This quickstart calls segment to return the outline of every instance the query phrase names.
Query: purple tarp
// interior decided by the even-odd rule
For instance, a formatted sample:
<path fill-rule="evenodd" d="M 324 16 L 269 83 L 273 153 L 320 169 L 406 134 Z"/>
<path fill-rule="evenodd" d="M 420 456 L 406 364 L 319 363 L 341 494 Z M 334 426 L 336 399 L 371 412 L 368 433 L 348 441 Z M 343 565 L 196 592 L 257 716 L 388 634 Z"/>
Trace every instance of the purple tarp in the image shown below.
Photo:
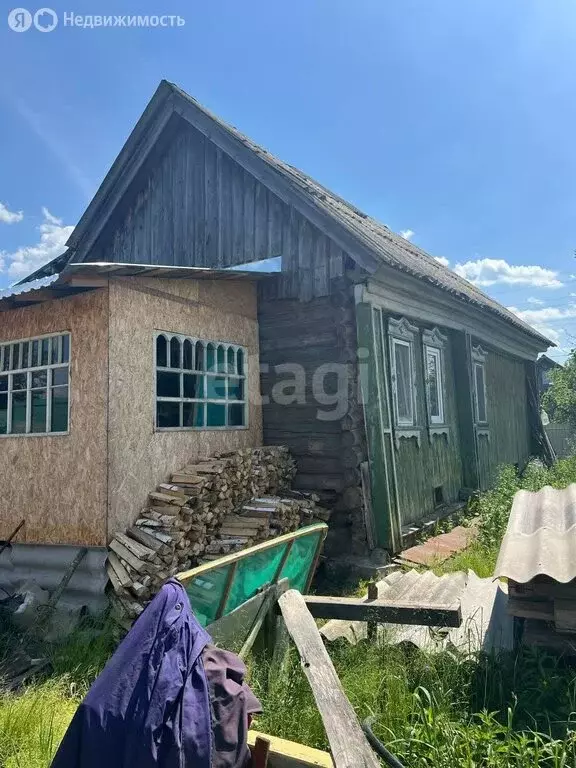
<path fill-rule="evenodd" d="M 211 768 L 211 724 L 208 686 L 200 653 L 211 639 L 194 617 L 186 592 L 178 581 L 170 579 L 136 622 L 84 699 L 76 713 L 52 763 L 53 768 Z"/>

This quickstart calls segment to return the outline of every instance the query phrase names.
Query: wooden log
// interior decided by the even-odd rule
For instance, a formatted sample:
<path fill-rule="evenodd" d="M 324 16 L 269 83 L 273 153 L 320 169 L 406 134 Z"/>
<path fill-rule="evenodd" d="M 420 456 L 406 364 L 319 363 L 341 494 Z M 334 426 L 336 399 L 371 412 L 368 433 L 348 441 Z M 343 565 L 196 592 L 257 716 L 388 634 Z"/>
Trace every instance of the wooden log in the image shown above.
<path fill-rule="evenodd" d="M 114 572 L 119 584 L 123 587 L 131 586 L 132 580 L 129 574 L 122 564 L 117 556 L 114 552 L 108 552 L 108 564 Z"/>
<path fill-rule="evenodd" d="M 145 572 L 151 573 L 150 568 L 154 568 L 150 564 L 143 561 L 134 556 L 134 555 L 115 538 L 109 543 L 109 548 L 121 558 L 127 562 L 137 573 Z"/>
<path fill-rule="evenodd" d="M 380 762 L 372 750 L 362 730 L 355 712 L 345 694 L 331 660 L 325 648 L 314 620 L 307 607 L 302 595 L 295 590 L 289 590 L 279 597 L 279 605 L 288 631 L 297 647 L 301 660 L 303 670 L 309 682 L 328 737 L 334 762 L 335 768 L 379 768 Z"/>
<path fill-rule="evenodd" d="M 166 543 L 163 542 L 152 533 L 150 535 L 145 529 L 134 526 L 128 530 L 127 535 L 139 543 L 161 555 L 167 554 L 170 550 Z"/>
<path fill-rule="evenodd" d="M 154 560 L 155 555 L 155 551 L 143 545 L 126 535 L 125 534 L 117 533 L 114 538 L 136 557 L 141 560 L 148 561 Z"/>
<path fill-rule="evenodd" d="M 307 595 L 302 598 L 309 611 L 314 618 L 401 624 L 432 626 L 459 627 L 462 621 L 460 604 L 428 604 L 424 602 L 417 605 L 409 603 L 391 602 L 384 600 L 367 600 L 360 598 L 331 597 Z"/>

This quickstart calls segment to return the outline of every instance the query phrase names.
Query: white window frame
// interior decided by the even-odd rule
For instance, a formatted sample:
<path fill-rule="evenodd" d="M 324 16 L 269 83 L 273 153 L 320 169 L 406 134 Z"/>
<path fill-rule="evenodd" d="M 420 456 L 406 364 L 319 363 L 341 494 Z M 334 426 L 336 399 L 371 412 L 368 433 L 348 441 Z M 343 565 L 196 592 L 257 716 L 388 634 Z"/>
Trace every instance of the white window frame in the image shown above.
<path fill-rule="evenodd" d="M 60 332 L 0 342 L 0 376 L 8 376 L 8 388 L 0 394 L 7 394 L 7 432 L 0 434 L 0 438 L 51 437 L 68 436 L 70 431 L 71 387 L 70 369 L 72 354 L 72 340 L 70 331 L 60 331 Z M 32 375 L 40 371 L 47 371 L 47 382 L 45 387 L 37 388 L 46 390 L 46 427 L 51 426 L 52 420 L 52 391 L 55 386 L 67 386 L 68 390 L 67 413 L 67 430 L 53 431 L 32 432 L 32 391 Z M 39 358 L 41 354 L 41 342 L 49 340 L 48 349 L 48 364 L 22 366 L 23 347 L 18 348 L 18 367 L 9 367 L 5 369 L 5 361 L 16 345 L 29 344 L 29 355 L 31 355 L 31 345 L 35 342 L 40 342 L 38 353 Z M 12 395 L 14 391 L 26 392 L 26 421 L 25 432 L 12 433 Z M 57 369 L 66 369 L 68 372 L 67 385 L 53 385 L 53 372 Z M 26 375 L 26 389 L 14 390 L 13 385 L 13 375 Z M 62 339 L 65 335 L 68 339 L 68 361 L 60 362 L 62 354 Z M 52 339 L 56 340 L 58 362 L 52 363 Z"/>
<path fill-rule="evenodd" d="M 473 377 L 474 404 L 475 424 L 485 426 L 488 424 L 488 405 L 486 385 L 486 363 L 487 353 L 479 346 L 473 348 L 472 353 Z M 482 371 L 483 398 L 484 406 L 484 419 L 480 419 L 477 380 L 477 368 Z"/>
<path fill-rule="evenodd" d="M 441 349 L 437 347 L 424 344 L 425 371 L 425 383 L 428 411 L 429 423 L 442 426 L 445 422 L 444 396 L 443 354 Z M 431 411 L 430 390 L 430 386 L 428 368 L 428 357 L 430 356 L 436 359 L 436 385 L 438 396 L 438 405 L 439 415 L 433 415 Z"/>
<path fill-rule="evenodd" d="M 248 369 L 248 355 L 245 347 L 236 343 L 211 340 L 167 331 L 157 330 L 153 335 L 154 387 L 154 430 L 160 432 L 195 431 L 228 431 L 247 430 L 249 426 Z M 226 418 L 228 418 L 228 405 L 243 405 L 244 423 L 239 425 L 206 426 L 208 425 L 167 427 L 157 426 L 157 405 L 158 401 L 180 403 L 180 419 L 182 423 L 182 409 L 184 403 L 200 403 L 204 405 L 204 422 L 207 422 L 207 406 L 211 403 L 225 407 Z M 225 360 L 228 360 L 228 350 L 232 349 L 237 357 L 240 350 L 243 356 L 243 374 L 232 374 L 218 371 L 208 372 L 205 365 L 201 370 L 183 368 L 182 349 L 185 341 L 189 341 L 192 345 L 193 352 L 195 356 L 196 345 L 199 341 L 203 346 L 205 361 L 208 345 L 213 345 L 216 356 L 219 347 L 225 347 Z M 203 397 L 197 398 L 157 396 L 157 374 L 159 372 L 178 373 L 180 377 L 180 392 L 183 393 L 183 374 L 195 374 L 203 377 Z M 168 366 L 157 366 L 157 339 L 161 336 L 165 337 L 167 344 L 167 363 L 170 363 L 170 343 L 173 338 L 177 338 L 181 345 L 181 356 L 179 369 Z M 207 381 L 209 377 L 226 377 L 226 397 L 218 399 L 206 397 L 207 389 Z M 243 400 L 228 399 L 228 385 L 230 376 L 243 381 Z"/>

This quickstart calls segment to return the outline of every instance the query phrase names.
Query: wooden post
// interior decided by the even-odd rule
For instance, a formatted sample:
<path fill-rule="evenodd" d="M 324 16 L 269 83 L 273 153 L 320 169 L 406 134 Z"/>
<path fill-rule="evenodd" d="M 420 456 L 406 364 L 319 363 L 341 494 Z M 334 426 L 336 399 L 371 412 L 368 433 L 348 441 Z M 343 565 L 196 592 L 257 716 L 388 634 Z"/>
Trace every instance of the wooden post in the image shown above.
<path fill-rule="evenodd" d="M 367 624 L 367 636 L 369 641 L 374 641 L 377 636 L 377 623 L 373 621 L 369 621 Z M 377 585 L 375 581 L 371 581 L 368 585 L 368 589 L 367 596 L 368 600 L 378 600 L 378 589 Z"/>
<path fill-rule="evenodd" d="M 346 695 L 316 626 L 315 622 L 307 608 L 302 595 L 297 590 L 289 590 L 279 597 L 279 605 L 288 630 L 299 652 L 303 670 L 309 682 L 329 740 L 335 768 L 379 768 L 380 763 L 370 746 L 363 732 L 355 712 Z"/>

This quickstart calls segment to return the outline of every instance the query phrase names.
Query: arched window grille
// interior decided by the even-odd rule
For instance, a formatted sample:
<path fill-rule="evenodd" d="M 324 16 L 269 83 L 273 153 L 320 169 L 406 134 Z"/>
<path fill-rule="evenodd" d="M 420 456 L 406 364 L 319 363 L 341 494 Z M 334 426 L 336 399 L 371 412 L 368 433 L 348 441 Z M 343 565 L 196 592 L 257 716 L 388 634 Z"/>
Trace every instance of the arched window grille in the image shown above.
<path fill-rule="evenodd" d="M 156 428 L 160 430 L 173 429 L 230 429 L 245 428 L 247 424 L 245 349 L 239 345 L 198 339 L 177 334 L 157 333 L 155 341 L 156 357 L 156 382 L 155 386 L 156 414 Z"/>

